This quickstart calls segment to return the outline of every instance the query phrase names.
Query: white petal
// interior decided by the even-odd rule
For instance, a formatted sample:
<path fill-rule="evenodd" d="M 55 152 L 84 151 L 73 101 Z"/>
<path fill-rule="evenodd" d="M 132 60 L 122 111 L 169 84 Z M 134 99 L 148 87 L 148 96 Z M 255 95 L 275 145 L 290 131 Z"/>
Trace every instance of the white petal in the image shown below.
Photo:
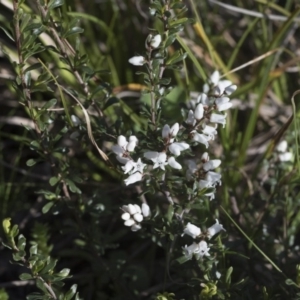
<path fill-rule="evenodd" d="M 128 212 L 132 215 L 136 213 L 137 212 L 135 206 L 133 204 L 129 204 L 128 207 Z"/>
<path fill-rule="evenodd" d="M 206 241 L 202 241 L 197 245 L 199 245 L 199 249 L 197 253 L 197 256 L 201 257 L 205 256 L 209 256 L 211 255 L 207 252 L 211 249 L 209 247 L 208 249 L 207 243 Z"/>
<path fill-rule="evenodd" d="M 150 151 L 144 153 L 144 157 L 150 160 L 157 158 L 159 154 L 158 152 Z"/>
<path fill-rule="evenodd" d="M 174 137 L 176 136 L 179 130 L 179 125 L 180 124 L 176 123 L 171 127 L 170 132 L 171 136 Z"/>
<path fill-rule="evenodd" d="M 225 88 L 225 92 L 227 95 L 231 95 L 237 88 L 237 86 L 235 85 L 231 85 Z"/>
<path fill-rule="evenodd" d="M 136 146 L 137 142 L 135 141 L 130 141 L 127 145 L 126 149 L 128 150 L 126 151 L 133 152 Z"/>
<path fill-rule="evenodd" d="M 201 103 L 200 102 L 205 106 L 209 106 L 210 102 L 209 104 L 209 99 L 206 93 L 204 93 L 206 92 L 202 93 L 198 96 L 197 103 Z M 207 90 L 208 88 L 207 92 L 209 91 L 209 87 L 207 84 Z"/>
<path fill-rule="evenodd" d="M 131 142 L 135 141 L 137 144 L 138 140 L 137 137 L 133 135 L 129 137 L 129 142 Z"/>
<path fill-rule="evenodd" d="M 210 118 L 210 122 L 214 123 L 218 123 L 223 125 L 224 128 L 226 123 L 226 118 L 227 114 L 224 114 L 224 115 L 212 113 Z"/>
<path fill-rule="evenodd" d="M 136 213 L 140 213 L 139 214 L 141 213 L 141 209 L 139 205 L 135 204 L 134 205 L 136 209 Z"/>
<path fill-rule="evenodd" d="M 134 161 L 130 160 L 124 165 L 126 166 L 121 167 L 123 170 L 125 175 L 126 174 L 129 172 L 135 167 L 136 163 Z"/>
<path fill-rule="evenodd" d="M 142 222 L 143 218 L 143 215 L 139 213 L 137 213 L 133 215 L 134 220 L 138 222 Z"/>
<path fill-rule="evenodd" d="M 188 117 L 185 122 L 190 125 L 195 125 L 195 122 L 194 113 L 191 109 L 188 114 Z"/>
<path fill-rule="evenodd" d="M 282 153 L 287 151 L 288 144 L 286 140 L 281 141 L 277 146 L 276 149 L 278 152 L 282 152 Z"/>
<path fill-rule="evenodd" d="M 209 183 L 210 181 L 211 186 L 216 186 L 216 184 L 222 185 L 221 184 L 221 174 L 220 174 L 216 172 L 208 171 L 205 177 L 205 178 Z"/>
<path fill-rule="evenodd" d="M 176 161 L 174 157 L 170 157 L 168 160 L 168 163 L 172 168 L 177 169 L 182 169 L 182 166 Z"/>
<path fill-rule="evenodd" d="M 219 71 L 215 70 L 217 71 L 214 71 L 210 77 L 210 81 L 213 85 L 217 85 L 219 83 L 220 79 L 220 75 Z"/>
<path fill-rule="evenodd" d="M 145 167 L 146 166 L 148 166 L 142 162 L 140 158 L 139 158 L 137 162 L 136 162 L 133 171 L 132 169 L 132 173 L 138 172 L 143 173 L 143 171 Z"/>
<path fill-rule="evenodd" d="M 292 161 L 293 157 L 293 154 L 291 152 L 287 152 L 285 153 L 280 153 L 279 156 L 279 160 L 282 162 Z"/>
<path fill-rule="evenodd" d="M 192 237 L 193 238 L 195 238 L 201 234 L 201 229 L 198 227 L 190 223 L 188 223 L 184 229 L 184 234 L 183 232 L 182 237 L 185 233 L 186 234 Z"/>
<path fill-rule="evenodd" d="M 79 126 L 81 123 L 80 119 L 76 116 L 75 115 L 71 115 L 71 120 L 74 126 Z"/>
<path fill-rule="evenodd" d="M 132 219 L 128 219 L 130 220 L 126 220 L 124 223 L 124 225 L 129 227 L 135 224 L 135 221 Z"/>
<path fill-rule="evenodd" d="M 189 144 L 182 142 L 174 142 L 176 143 L 172 143 L 169 147 L 169 151 L 176 156 L 180 155 L 181 151 L 183 151 L 189 148 Z"/>
<path fill-rule="evenodd" d="M 139 172 L 137 172 L 131 175 L 125 180 L 124 179 L 125 185 L 128 185 L 142 180 L 142 174 Z"/>
<path fill-rule="evenodd" d="M 130 218 L 130 214 L 127 212 L 126 212 L 122 214 L 121 217 L 124 221 L 131 219 Z"/>
<path fill-rule="evenodd" d="M 131 160 L 129 158 L 117 155 L 116 158 L 120 163 L 125 164 L 129 161 Z"/>
<path fill-rule="evenodd" d="M 165 124 L 162 131 L 162 138 L 164 139 L 168 139 L 170 134 L 170 129 L 169 125 Z"/>
<path fill-rule="evenodd" d="M 207 230 L 209 237 L 210 238 L 214 236 L 214 235 L 218 233 L 222 230 L 226 231 L 225 230 L 223 227 L 223 225 L 219 224 L 218 219 L 216 219 L 216 223 L 212 226 L 207 229 Z"/>
<path fill-rule="evenodd" d="M 201 157 L 201 161 L 204 163 L 208 161 L 209 161 L 209 156 L 207 152 L 204 152 Z"/>
<path fill-rule="evenodd" d="M 136 66 L 142 66 L 145 62 L 145 60 L 143 56 L 135 56 L 133 57 L 128 60 L 129 62 L 130 63 Z"/>
<path fill-rule="evenodd" d="M 229 103 L 225 103 L 223 104 L 217 105 L 217 109 L 219 112 L 227 110 L 232 107 L 232 103 L 230 101 Z"/>
<path fill-rule="evenodd" d="M 120 146 L 118 145 L 113 145 L 111 149 L 114 153 L 120 156 L 126 151 Z"/>
<path fill-rule="evenodd" d="M 160 34 L 155 35 L 151 40 L 150 43 L 151 47 L 156 48 L 158 48 L 162 40 L 162 38 Z"/>
<path fill-rule="evenodd" d="M 143 227 L 139 224 L 133 224 L 131 228 L 131 231 L 135 232 L 141 229 Z"/>
<path fill-rule="evenodd" d="M 205 164 L 204 162 L 203 169 L 206 171 L 213 170 L 220 166 L 221 162 L 221 160 L 217 159 L 213 160 L 211 160 L 206 162 Z"/>
<path fill-rule="evenodd" d="M 210 139 L 212 138 L 203 134 L 199 134 L 198 132 L 194 131 L 193 130 L 194 135 L 193 137 L 193 141 L 195 141 L 199 143 L 204 144 L 208 149 L 208 141 L 212 140 Z"/>
<path fill-rule="evenodd" d="M 212 185 L 210 181 L 204 180 L 200 180 L 198 184 L 199 186 L 200 191 L 201 189 L 208 188 L 212 187 Z"/>
<path fill-rule="evenodd" d="M 197 120 L 201 120 L 203 118 L 204 112 L 203 104 L 201 103 L 199 103 L 196 108 L 194 114 L 194 115 Z"/>
<path fill-rule="evenodd" d="M 215 125 L 215 127 L 207 125 L 204 125 L 206 126 L 202 129 L 202 133 L 206 135 L 210 136 L 210 137 L 213 141 L 215 137 L 216 134 L 217 136 L 217 131 L 216 129 L 217 125 Z"/>
<path fill-rule="evenodd" d="M 128 142 L 127 141 L 125 136 L 121 135 L 119 136 L 118 137 L 117 142 L 119 146 L 125 149 L 126 146 Z"/>
<path fill-rule="evenodd" d="M 150 216 L 150 207 L 145 203 L 143 203 L 142 206 L 142 213 L 144 217 L 146 217 Z"/>

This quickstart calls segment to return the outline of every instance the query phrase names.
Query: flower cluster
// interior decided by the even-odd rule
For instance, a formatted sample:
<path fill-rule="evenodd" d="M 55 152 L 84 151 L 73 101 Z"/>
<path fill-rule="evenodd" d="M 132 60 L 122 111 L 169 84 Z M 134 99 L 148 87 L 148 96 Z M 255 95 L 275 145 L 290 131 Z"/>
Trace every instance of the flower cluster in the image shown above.
<path fill-rule="evenodd" d="M 286 150 L 288 150 L 288 146 L 287 141 L 283 140 L 277 145 L 276 149 L 278 153 L 278 157 L 279 161 L 284 162 L 292 161 L 293 158 L 293 154 L 290 152 Z"/>
<path fill-rule="evenodd" d="M 188 223 L 184 229 L 182 236 L 186 234 L 190 236 L 194 239 L 201 236 L 211 239 L 214 235 L 218 234 L 221 230 L 225 231 L 226 230 L 222 227 L 224 226 L 218 223 L 220 222 L 216 218 L 216 223 L 207 229 L 206 232 L 202 233 L 201 229 L 195 225 L 190 223 Z M 187 259 L 192 259 L 193 255 L 194 255 L 197 260 L 202 257 L 205 256 L 210 256 L 209 252 L 210 248 L 208 248 L 208 245 L 206 241 L 203 240 L 198 243 L 194 243 L 189 246 L 185 245 L 185 247 L 183 247 L 184 255 L 185 255 Z"/>
<path fill-rule="evenodd" d="M 141 222 L 143 221 L 144 217 L 146 218 L 150 216 L 150 210 L 149 206 L 145 203 L 143 203 L 141 207 L 139 205 L 135 204 L 131 204 L 122 206 L 123 213 L 121 217 L 124 221 L 124 225 L 130 227 L 132 231 L 137 231 L 141 229 Z"/>
<path fill-rule="evenodd" d="M 177 134 L 179 130 L 179 124 L 175 123 L 171 128 L 167 124 L 163 126 L 162 132 L 162 136 L 164 143 L 165 148 L 163 152 L 148 151 L 144 153 L 144 157 L 152 161 L 154 164 L 153 168 L 160 168 L 165 171 L 165 166 L 168 165 L 175 169 L 182 169 L 182 166 L 175 160 L 175 156 L 180 156 L 181 152 L 189 148 L 189 144 L 182 142 L 174 142 Z M 174 155 L 174 156 L 167 156 L 167 151 Z"/>
<path fill-rule="evenodd" d="M 116 159 L 121 163 L 126 165 L 122 167 L 124 174 L 129 174 L 128 178 L 124 180 L 125 184 L 128 185 L 142 180 L 143 175 L 143 171 L 146 165 L 142 162 L 140 158 L 139 158 L 136 163 L 131 157 L 130 153 L 133 152 L 138 142 L 138 140 L 135 136 L 131 136 L 129 137 L 129 141 L 127 143 L 127 139 L 124 136 L 120 135 L 117 140 L 117 145 L 112 146 L 112 150 L 116 155 Z"/>
<path fill-rule="evenodd" d="M 158 48 L 160 46 L 162 39 L 161 35 L 159 34 L 153 36 L 150 34 L 146 40 L 146 48 L 150 50 Z M 140 56 L 135 56 L 129 59 L 129 63 L 136 66 L 140 66 L 144 65 L 147 61 L 145 57 L 138 55 Z"/>

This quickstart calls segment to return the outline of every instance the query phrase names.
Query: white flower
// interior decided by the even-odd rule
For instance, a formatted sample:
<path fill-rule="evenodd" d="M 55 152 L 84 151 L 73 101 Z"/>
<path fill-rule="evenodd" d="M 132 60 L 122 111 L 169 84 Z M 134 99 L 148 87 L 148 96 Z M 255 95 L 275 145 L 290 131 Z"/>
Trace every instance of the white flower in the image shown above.
<path fill-rule="evenodd" d="M 226 95 L 230 95 L 230 91 L 232 93 L 235 89 L 235 87 L 230 80 L 220 80 L 220 75 L 219 71 L 214 71 L 210 77 L 209 80 L 209 84 L 204 84 L 203 88 L 203 92 L 206 93 L 208 93 L 211 85 L 213 88 L 213 92 L 220 95 L 224 94 L 225 92 L 229 93 Z"/>
<path fill-rule="evenodd" d="M 136 204 L 131 204 L 127 205 L 123 205 L 121 209 L 125 212 L 121 215 L 121 218 L 125 221 L 124 224 L 126 226 L 131 227 L 131 230 L 134 231 L 141 229 L 140 221 L 141 222 L 142 222 L 145 215 L 144 216 L 144 211 L 142 214 L 142 210 L 140 206 Z M 145 211 L 145 206 L 144 209 Z"/>
<path fill-rule="evenodd" d="M 143 215 L 141 213 L 137 213 L 133 215 L 133 219 L 137 222 L 142 222 L 143 218 Z"/>
<path fill-rule="evenodd" d="M 194 114 L 194 115 L 197 120 L 201 120 L 202 119 L 204 115 L 204 111 L 203 104 L 201 103 L 199 103 L 196 108 Z"/>
<path fill-rule="evenodd" d="M 199 249 L 197 253 L 196 254 L 196 258 L 197 256 L 202 258 L 204 256 L 209 256 L 211 255 L 207 252 L 211 249 L 209 247 L 208 249 L 207 243 L 206 241 L 202 241 L 197 245 L 199 245 Z"/>
<path fill-rule="evenodd" d="M 162 136 L 164 140 L 165 139 L 167 140 L 171 137 L 175 137 L 177 134 L 179 130 L 179 125 L 180 124 L 176 123 L 170 128 L 168 124 L 164 125 L 162 132 Z M 174 140 L 175 139 L 171 139 L 170 142 L 172 143 Z"/>
<path fill-rule="evenodd" d="M 216 106 L 218 111 L 223 111 L 228 109 L 232 107 L 232 103 L 228 101 L 230 101 L 231 100 L 227 97 L 219 97 L 221 98 L 217 98 L 215 102 Z"/>
<path fill-rule="evenodd" d="M 145 58 L 142 56 L 135 56 L 133 57 L 128 60 L 129 62 L 130 63 L 136 66 L 142 66 L 145 62 Z"/>
<path fill-rule="evenodd" d="M 126 186 L 127 185 L 143 180 L 142 179 L 142 174 L 140 172 L 136 172 L 136 173 L 131 174 L 128 178 L 124 180 Z"/>
<path fill-rule="evenodd" d="M 117 140 L 117 145 L 113 145 L 112 147 L 112 151 L 116 154 L 116 158 L 120 163 L 125 164 L 129 161 L 130 161 L 130 158 L 126 157 L 128 156 L 128 152 L 132 152 L 137 144 L 138 140 L 135 136 L 130 136 L 129 138 L 129 142 L 127 142 L 126 137 L 122 135 L 120 135 Z"/>
<path fill-rule="evenodd" d="M 198 96 L 197 101 L 197 103 L 201 103 L 205 106 L 210 106 L 210 102 L 208 97 L 206 93 L 202 93 Z"/>
<path fill-rule="evenodd" d="M 123 169 L 124 173 L 125 174 L 129 173 L 135 166 L 136 164 L 133 160 L 129 160 L 125 165 L 126 166 L 120 167 Z"/>
<path fill-rule="evenodd" d="M 202 129 L 202 133 L 208 136 L 213 140 L 214 140 L 215 136 L 216 134 L 217 136 L 217 129 L 216 131 L 217 125 L 215 125 L 215 127 L 207 125 L 204 125 L 206 126 Z"/>
<path fill-rule="evenodd" d="M 133 219 L 129 219 L 125 221 L 124 224 L 126 226 L 130 227 L 135 224 L 135 221 Z"/>
<path fill-rule="evenodd" d="M 207 152 L 204 152 L 201 157 L 201 161 L 204 163 L 207 163 L 205 162 L 209 161 L 209 156 Z"/>
<path fill-rule="evenodd" d="M 225 89 L 225 94 L 230 95 L 237 89 L 237 86 L 232 84 L 232 85 L 227 86 Z"/>
<path fill-rule="evenodd" d="M 191 110 L 189 110 L 188 117 L 185 122 L 189 125 L 190 125 L 194 126 L 196 123 L 195 117 L 194 116 L 194 112 Z"/>
<path fill-rule="evenodd" d="M 223 129 L 225 126 L 226 122 L 226 118 L 227 114 L 224 114 L 224 115 L 212 113 L 210 118 L 210 122 L 214 123 L 218 123 L 223 125 Z"/>
<path fill-rule="evenodd" d="M 213 160 L 212 160 L 205 162 L 207 163 L 204 163 L 203 168 L 206 172 L 207 171 L 213 170 L 220 166 L 221 162 L 221 160 L 217 159 Z"/>
<path fill-rule="evenodd" d="M 207 172 L 205 177 L 206 181 L 210 182 L 211 186 L 216 186 L 217 184 L 221 185 L 221 174 L 220 174 L 216 172 L 208 171 L 210 172 Z"/>
<path fill-rule="evenodd" d="M 143 227 L 139 224 L 133 224 L 131 228 L 132 231 L 135 232 L 141 229 Z"/>
<path fill-rule="evenodd" d="M 199 245 L 195 243 L 193 243 L 193 244 L 189 246 L 185 245 L 185 247 L 183 247 L 184 254 L 188 259 L 192 259 L 192 257 L 196 250 L 197 252 L 199 248 Z"/>
<path fill-rule="evenodd" d="M 283 162 L 292 161 L 293 157 L 293 154 L 290 152 L 286 152 L 284 153 L 280 153 L 278 156 L 280 161 Z"/>
<path fill-rule="evenodd" d="M 182 166 L 176 161 L 174 157 L 170 157 L 168 160 L 168 164 L 173 168 L 176 169 L 180 169 L 178 170 L 182 169 Z"/>
<path fill-rule="evenodd" d="M 200 180 L 198 186 L 199 184 L 199 189 L 202 190 L 200 189 L 208 188 L 212 187 L 212 185 L 211 181 L 204 180 Z"/>
<path fill-rule="evenodd" d="M 151 213 L 150 211 L 150 207 L 145 203 L 143 203 L 142 206 L 141 211 L 142 209 L 142 213 L 144 217 L 149 217 Z"/>
<path fill-rule="evenodd" d="M 124 205 L 122 206 L 122 210 L 130 214 L 131 215 L 135 214 L 137 211 L 136 207 L 134 206 L 136 205 L 130 204 L 128 205 Z"/>
<path fill-rule="evenodd" d="M 282 152 L 283 153 L 287 151 L 288 145 L 287 141 L 285 140 L 281 141 L 277 146 L 276 149 L 278 152 Z"/>
<path fill-rule="evenodd" d="M 130 218 L 130 214 L 127 212 L 126 212 L 122 214 L 121 218 L 125 221 L 129 220 Z"/>
<path fill-rule="evenodd" d="M 198 227 L 190 223 L 188 223 L 185 228 L 183 233 L 182 236 L 185 234 L 186 234 L 192 237 L 193 238 L 195 238 L 201 234 L 201 229 Z"/>
<path fill-rule="evenodd" d="M 221 230 L 226 231 L 223 227 L 223 225 L 219 224 L 218 218 L 217 220 L 216 218 L 216 223 L 207 229 L 207 231 L 209 238 L 213 237 L 215 235 L 221 231 Z"/>
<path fill-rule="evenodd" d="M 80 125 L 81 123 L 80 119 L 76 116 L 75 115 L 71 115 L 71 120 L 74 126 L 76 126 L 76 127 Z"/>
<path fill-rule="evenodd" d="M 186 172 L 186 176 L 188 180 L 194 179 L 193 178 L 193 174 L 198 170 L 196 162 L 193 160 L 189 160 L 187 161 L 188 169 Z"/>
<path fill-rule="evenodd" d="M 151 151 L 144 153 L 144 157 L 153 161 L 154 165 L 153 167 L 154 169 L 159 167 L 160 168 L 163 170 L 165 170 L 165 165 L 169 164 L 166 161 L 167 157 L 166 153 L 162 152 L 160 153 Z"/>
<path fill-rule="evenodd" d="M 207 243 L 204 241 L 199 242 L 201 243 L 194 243 L 191 245 L 187 247 L 187 245 L 183 248 L 184 252 L 184 254 L 188 259 L 192 259 L 192 256 L 195 255 L 196 259 L 202 258 L 204 256 L 209 256 L 211 255 L 207 252 L 211 249 L 207 247 Z"/>
<path fill-rule="evenodd" d="M 151 47 L 154 48 L 158 48 L 162 40 L 162 38 L 160 34 L 158 34 L 153 37 L 152 38 L 150 42 Z"/>
<path fill-rule="evenodd" d="M 127 145 L 126 146 L 126 150 L 130 152 L 133 152 L 135 147 L 136 147 L 138 140 L 135 136 L 130 136 L 129 139 L 129 141 Z"/>
<path fill-rule="evenodd" d="M 193 141 L 203 144 L 208 148 L 208 141 L 212 140 L 211 139 L 211 137 L 204 134 L 200 134 L 194 130 L 194 131 L 190 132 L 193 133 Z"/>
<path fill-rule="evenodd" d="M 172 143 L 169 147 L 169 151 L 176 156 L 178 156 L 182 153 L 180 152 L 183 151 L 189 148 L 189 144 L 188 144 L 184 142 L 174 142 L 176 143 Z"/>
<path fill-rule="evenodd" d="M 144 164 L 141 160 L 141 158 L 139 158 L 137 162 L 136 162 L 133 170 L 132 173 L 138 172 L 143 173 L 144 167 L 145 169 L 146 164 Z"/>

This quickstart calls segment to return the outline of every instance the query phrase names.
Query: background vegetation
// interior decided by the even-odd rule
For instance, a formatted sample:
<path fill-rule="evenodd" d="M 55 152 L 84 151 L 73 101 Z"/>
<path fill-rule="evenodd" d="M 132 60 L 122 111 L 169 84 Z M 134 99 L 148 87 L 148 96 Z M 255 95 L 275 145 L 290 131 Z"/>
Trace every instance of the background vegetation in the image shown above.
<path fill-rule="evenodd" d="M 12 0 L 1 0 L 0 5 L 0 89 L 0 211 L 1 219 L 10 218 L 27 240 L 25 250 L 36 243 L 40 255 L 57 259 L 56 272 L 69 267 L 72 277 L 64 279 L 66 293 L 76 282 L 81 299 L 154 299 L 155 295 L 166 291 L 175 293 L 177 299 L 198 299 L 190 279 L 200 277 L 202 270 L 189 275 L 193 260 L 179 266 L 168 253 L 172 241 L 150 230 L 135 234 L 123 225 L 120 215 L 120 207 L 136 198 L 140 191 L 132 187 L 125 187 L 109 149 L 121 132 L 141 130 L 145 122 L 140 114 L 141 104 L 150 100 L 142 92 L 144 83 L 136 68 L 128 63 L 129 58 L 144 51 L 144 41 L 151 28 L 161 31 L 161 24 L 149 15 L 149 1 L 125 0 L 65 1 L 60 8 L 55 8 L 61 1 L 52 1 L 55 21 L 72 48 L 56 48 L 54 35 L 38 34 L 49 29 L 38 26 L 41 14 L 37 4 L 43 1 L 25 1 L 22 5 L 23 13 L 20 31 L 24 30 L 22 56 L 27 58 L 23 69 L 31 70 L 31 78 L 22 77 L 19 65 L 20 49 L 13 36 L 16 22 Z M 300 10 L 295 1 L 233 0 L 225 7 L 216 1 L 185 1 L 188 9 L 184 16 L 194 19 L 193 24 L 187 24 L 168 51 L 172 53 L 181 48 L 188 53 L 183 70 L 169 70 L 165 73 L 171 77 L 174 89 L 162 103 L 166 121 L 182 119 L 181 110 L 198 93 L 211 73 L 217 69 L 239 87 L 233 96 L 234 107 L 229 113 L 226 130 L 219 129 L 219 139 L 213 142 L 213 155 L 222 158 L 222 186 L 217 189 L 216 199 L 210 207 L 212 214 L 217 215 L 226 229 L 222 241 L 226 248 L 221 268 L 232 271 L 230 281 L 219 287 L 227 299 L 299 299 L 300 273 L 298 266 L 300 256 L 299 240 L 300 212 L 298 141 L 297 119 L 299 112 L 296 96 L 294 110 L 291 102 L 293 93 L 299 89 L 299 32 Z M 12 250 L 0 246 L 0 299 L 25 299 L 26 295 L 37 290 L 33 278 L 17 281 L 26 268 L 12 263 Z M 75 115 L 84 120 L 83 110 L 87 108 L 95 139 L 99 146 L 109 157 L 111 163 L 106 162 L 90 140 L 85 121 L 78 124 L 70 116 Z M 284 137 L 294 155 L 295 162 L 280 163 L 274 146 Z M 153 207 L 163 205 L 160 200 L 148 195 Z M 75 98 L 84 99 L 84 109 L 78 105 Z M 6 240 L 3 230 L 1 236 L 5 244 Z M 30 96 L 25 87 L 31 86 Z M 25 40 L 31 46 L 26 50 Z M 198 283 L 198 295 L 202 289 Z M 214 299 L 219 299 L 217 295 L 210 295 Z M 62 88 L 57 90 L 57 81 Z M 241 66 L 237 71 L 228 72 Z"/>

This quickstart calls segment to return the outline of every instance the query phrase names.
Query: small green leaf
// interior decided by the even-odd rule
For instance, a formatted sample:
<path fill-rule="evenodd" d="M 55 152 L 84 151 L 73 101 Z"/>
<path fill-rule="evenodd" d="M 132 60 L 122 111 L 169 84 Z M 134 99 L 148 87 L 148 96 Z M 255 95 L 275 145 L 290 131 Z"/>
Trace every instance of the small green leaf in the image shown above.
<path fill-rule="evenodd" d="M 107 109 L 108 107 L 114 104 L 119 103 L 120 100 L 116 97 L 112 97 L 108 99 L 105 104 L 103 110 Z"/>
<path fill-rule="evenodd" d="M 64 34 L 64 38 L 66 38 L 72 35 L 81 33 L 85 32 L 83 31 L 85 30 L 80 27 L 76 26 L 77 27 L 74 27 L 69 30 Z"/>
<path fill-rule="evenodd" d="M 51 0 L 48 5 L 48 9 L 51 10 L 58 7 L 62 6 L 64 4 L 64 0 Z"/>
<path fill-rule="evenodd" d="M 186 256 L 182 256 L 177 259 L 175 260 L 180 264 L 182 264 L 188 261 L 189 259 L 190 261 L 190 258 Z"/>
<path fill-rule="evenodd" d="M 30 167 L 34 165 L 39 161 L 34 159 L 29 159 L 28 161 L 27 159 L 26 165 Z"/>
<path fill-rule="evenodd" d="M 233 267 L 229 267 L 226 273 L 225 280 L 226 283 L 229 284 L 230 284 L 231 280 L 231 275 L 233 271 Z"/>
<path fill-rule="evenodd" d="M 32 275 L 28 273 L 23 273 L 18 277 L 22 280 L 28 280 L 32 279 Z"/>
<path fill-rule="evenodd" d="M 24 72 L 25 73 L 29 71 L 30 71 L 40 68 L 42 66 L 41 63 L 36 63 L 32 65 L 25 69 Z"/>
<path fill-rule="evenodd" d="M 60 178 L 55 176 L 54 176 L 50 178 L 49 183 L 52 187 L 53 186 L 57 184 L 59 182 Z"/>
<path fill-rule="evenodd" d="M 38 246 L 36 243 L 34 244 L 30 247 L 30 251 L 29 249 L 31 255 L 36 255 L 37 253 Z"/>
<path fill-rule="evenodd" d="M 47 204 L 43 206 L 42 210 L 43 214 L 45 214 L 51 209 L 54 204 L 54 202 L 48 202 Z"/>
<path fill-rule="evenodd" d="M 10 39 L 14 42 L 15 42 L 14 38 L 10 32 L 6 29 L 4 27 L 0 26 L 0 27 Z"/>
<path fill-rule="evenodd" d="M 30 87 L 31 81 L 31 74 L 29 70 L 28 72 L 26 72 L 24 76 L 24 80 L 26 85 L 26 87 Z"/>
<path fill-rule="evenodd" d="M 71 300 L 75 294 L 77 289 L 77 285 L 75 284 L 73 285 L 72 285 L 70 289 L 66 294 L 64 300 Z"/>
<path fill-rule="evenodd" d="M 56 105 L 57 101 L 58 100 L 54 98 L 46 102 L 44 106 L 43 105 L 42 109 L 46 110 Z"/>
<path fill-rule="evenodd" d="M 67 277 L 69 275 L 70 271 L 70 269 L 66 268 L 62 269 L 58 274 L 57 272 L 56 276 L 63 277 Z"/>

